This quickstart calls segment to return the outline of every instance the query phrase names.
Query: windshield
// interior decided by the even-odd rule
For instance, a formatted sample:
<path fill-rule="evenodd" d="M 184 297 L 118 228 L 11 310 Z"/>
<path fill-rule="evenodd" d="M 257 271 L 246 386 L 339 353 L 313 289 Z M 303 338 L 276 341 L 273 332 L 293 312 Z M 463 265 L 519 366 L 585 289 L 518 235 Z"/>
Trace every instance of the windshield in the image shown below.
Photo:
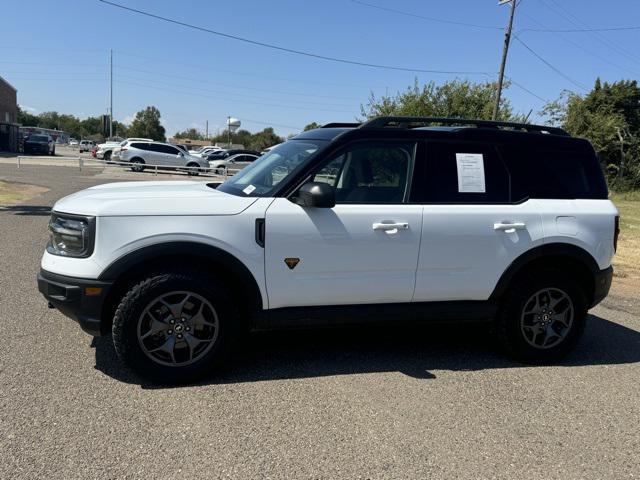
<path fill-rule="evenodd" d="M 262 156 L 218 187 L 220 191 L 240 196 L 265 197 L 271 196 L 275 191 L 279 183 L 302 167 L 310 157 L 327 144 L 327 141 L 317 140 L 290 140 L 278 146 L 269 152 Z"/>
<path fill-rule="evenodd" d="M 41 135 L 32 135 L 28 137 L 29 142 L 30 141 L 39 142 L 46 142 L 48 141 L 48 137 Z"/>

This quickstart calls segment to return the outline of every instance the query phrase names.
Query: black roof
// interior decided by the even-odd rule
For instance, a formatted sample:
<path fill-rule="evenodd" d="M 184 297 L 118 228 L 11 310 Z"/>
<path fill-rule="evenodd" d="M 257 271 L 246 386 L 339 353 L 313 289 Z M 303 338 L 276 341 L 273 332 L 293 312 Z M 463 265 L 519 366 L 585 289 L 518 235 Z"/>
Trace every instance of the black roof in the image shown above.
<path fill-rule="evenodd" d="M 564 130 L 560 128 L 541 125 L 524 124 L 509 122 L 499 122 L 453 118 L 419 117 L 378 117 L 363 123 L 330 123 L 320 128 L 303 132 L 294 139 L 310 139 L 331 141 L 342 135 L 352 138 L 359 138 L 370 137 L 373 131 L 378 138 L 398 138 L 400 131 L 402 137 L 413 138 L 436 138 L 441 137 L 488 141 L 523 141 L 530 140 L 538 142 L 542 141 L 554 143 L 561 142 L 579 142 L 583 140 L 572 137 Z"/>

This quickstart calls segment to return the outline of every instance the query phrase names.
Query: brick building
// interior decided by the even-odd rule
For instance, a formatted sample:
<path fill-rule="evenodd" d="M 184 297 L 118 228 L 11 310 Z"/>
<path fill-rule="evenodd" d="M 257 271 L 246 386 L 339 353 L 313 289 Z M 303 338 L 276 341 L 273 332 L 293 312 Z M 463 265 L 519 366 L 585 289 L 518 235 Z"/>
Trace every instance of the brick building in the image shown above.
<path fill-rule="evenodd" d="M 0 151 L 18 151 L 18 145 L 19 127 L 17 123 L 18 108 L 17 101 L 17 90 L 10 84 L 0 76 Z"/>

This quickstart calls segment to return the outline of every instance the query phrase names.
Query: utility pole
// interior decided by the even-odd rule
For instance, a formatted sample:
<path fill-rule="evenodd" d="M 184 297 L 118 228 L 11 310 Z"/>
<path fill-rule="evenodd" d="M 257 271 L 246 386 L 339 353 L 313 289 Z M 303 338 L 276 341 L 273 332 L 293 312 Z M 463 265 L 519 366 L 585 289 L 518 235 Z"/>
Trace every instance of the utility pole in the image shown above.
<path fill-rule="evenodd" d="M 227 124 L 228 136 L 228 148 L 231 148 L 231 116 L 228 116 Z"/>
<path fill-rule="evenodd" d="M 512 32 L 512 28 L 516 5 L 516 0 L 500 0 L 499 5 L 510 2 L 511 6 L 509 21 L 506 29 L 502 56 L 500 69 L 498 83 L 498 87 L 496 95 L 492 118 L 494 121 L 498 120 L 500 101 L 502 88 L 503 86 L 504 74 L 509 46 Z"/>
<path fill-rule="evenodd" d="M 206 120 L 206 126 L 205 139 L 208 139 L 209 137 L 208 120 Z"/>
<path fill-rule="evenodd" d="M 111 48 L 110 53 L 110 99 L 109 122 L 109 136 L 111 140 L 113 136 L 113 51 Z"/>

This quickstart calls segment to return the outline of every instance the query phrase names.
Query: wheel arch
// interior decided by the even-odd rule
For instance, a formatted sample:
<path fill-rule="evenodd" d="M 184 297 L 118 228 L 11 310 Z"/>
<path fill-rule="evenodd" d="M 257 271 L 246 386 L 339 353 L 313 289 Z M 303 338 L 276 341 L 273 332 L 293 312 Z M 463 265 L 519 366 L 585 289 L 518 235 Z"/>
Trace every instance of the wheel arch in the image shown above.
<path fill-rule="evenodd" d="M 262 294 L 254 275 L 237 257 L 217 247 L 192 241 L 176 241 L 146 246 L 132 251 L 110 264 L 99 276 L 99 280 L 113 282 L 103 305 L 102 316 L 103 321 L 110 322 L 121 298 L 131 286 L 149 272 L 170 268 L 194 268 L 214 273 L 224 278 L 246 319 L 252 323 L 263 307 Z"/>
<path fill-rule="evenodd" d="M 512 262 L 499 279 L 489 299 L 497 303 L 516 278 L 534 269 L 548 267 L 563 269 L 574 275 L 583 287 L 590 304 L 594 299 L 596 287 L 596 277 L 600 270 L 594 257 L 582 248 L 571 244 L 561 243 L 552 243 L 539 246 L 525 252 Z"/>

